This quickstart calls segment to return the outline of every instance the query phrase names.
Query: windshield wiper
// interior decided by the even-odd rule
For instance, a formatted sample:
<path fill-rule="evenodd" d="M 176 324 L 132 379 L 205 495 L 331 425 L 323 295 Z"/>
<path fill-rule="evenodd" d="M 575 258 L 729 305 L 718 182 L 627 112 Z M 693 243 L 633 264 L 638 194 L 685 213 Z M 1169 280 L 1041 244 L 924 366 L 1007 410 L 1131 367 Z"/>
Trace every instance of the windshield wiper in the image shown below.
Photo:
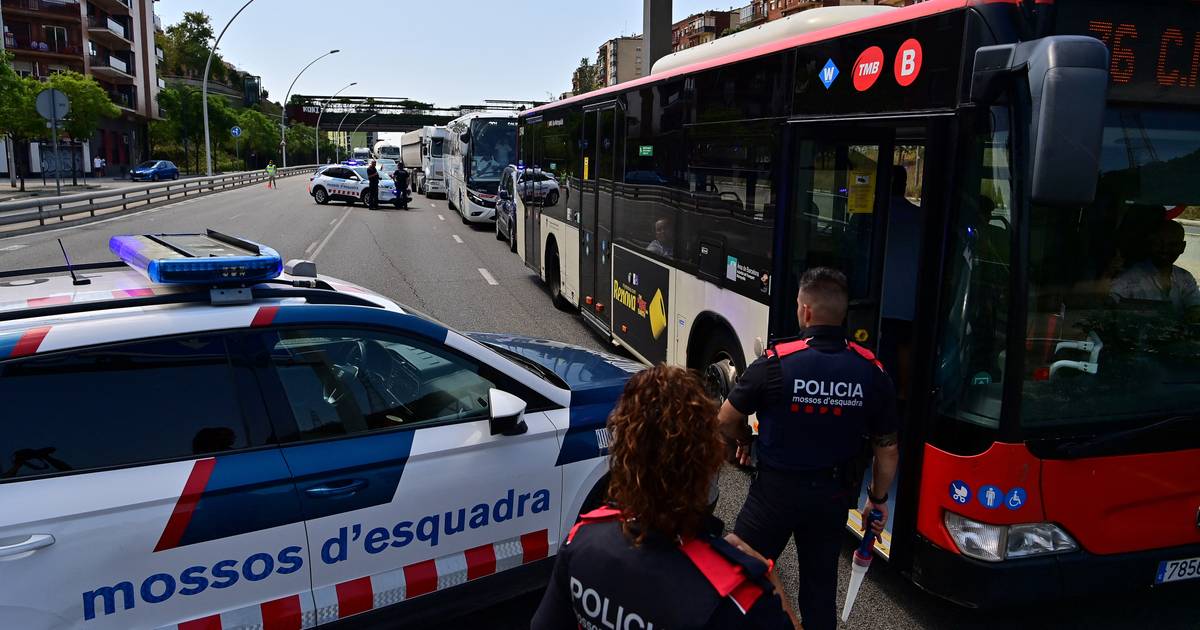
<path fill-rule="evenodd" d="M 538 363 L 516 352 L 502 346 L 488 342 L 484 342 L 487 346 L 508 358 L 517 362 L 533 371 L 542 378 L 564 389 L 570 389 L 569 385 L 557 374 L 545 366 Z"/>
<path fill-rule="evenodd" d="M 1089 456 L 1104 450 L 1103 447 L 1123 442 L 1129 442 L 1137 438 L 1171 428 L 1186 422 L 1200 422 L 1200 417 L 1193 415 L 1181 415 L 1171 417 L 1143 426 L 1099 435 L 1087 440 L 1066 442 L 1060 444 L 1055 448 L 1056 452 L 1069 458 L 1077 458 Z"/>

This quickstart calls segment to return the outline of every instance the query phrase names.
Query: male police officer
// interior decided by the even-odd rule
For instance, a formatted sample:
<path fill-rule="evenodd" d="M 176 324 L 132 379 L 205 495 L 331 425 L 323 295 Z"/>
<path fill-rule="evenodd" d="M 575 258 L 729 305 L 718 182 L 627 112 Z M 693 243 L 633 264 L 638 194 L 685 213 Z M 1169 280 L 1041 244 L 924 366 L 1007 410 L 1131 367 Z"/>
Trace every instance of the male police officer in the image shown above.
<path fill-rule="evenodd" d="M 738 442 L 738 458 L 747 464 L 751 436 L 747 414 L 759 414 L 758 472 L 733 531 L 749 545 L 769 558 L 778 558 L 791 535 L 795 537 L 799 566 L 798 602 L 804 626 L 809 630 L 823 630 L 836 628 L 837 564 L 847 509 L 857 497 L 851 462 L 861 451 L 863 435 L 870 434 L 875 457 L 873 484 L 864 513 L 876 508 L 885 515 L 874 530 L 881 531 L 887 518 L 887 493 L 898 466 L 897 422 L 894 386 L 870 351 L 847 341 L 843 324 L 848 308 L 847 281 L 841 272 L 827 268 L 812 268 L 802 275 L 798 298 L 798 317 L 804 333 L 801 339 L 776 344 L 748 368 L 720 409 L 721 432 Z"/>
<path fill-rule="evenodd" d="M 373 210 L 378 208 L 378 196 L 380 176 L 376 167 L 376 160 L 371 160 L 367 169 L 369 198 L 368 201 L 368 208 Z"/>

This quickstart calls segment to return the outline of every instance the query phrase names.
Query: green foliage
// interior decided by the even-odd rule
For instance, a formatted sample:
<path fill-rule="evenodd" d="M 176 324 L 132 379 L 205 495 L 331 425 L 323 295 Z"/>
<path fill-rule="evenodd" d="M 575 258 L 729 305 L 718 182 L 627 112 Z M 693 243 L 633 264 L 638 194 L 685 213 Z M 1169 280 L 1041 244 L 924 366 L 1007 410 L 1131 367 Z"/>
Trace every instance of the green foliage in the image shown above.
<path fill-rule="evenodd" d="M 36 92 L 40 87 L 40 83 L 33 79 L 23 78 L 16 74 L 11 65 L 11 55 L 7 53 L 0 53 L 0 134 L 10 135 L 19 139 L 29 139 L 41 137 L 46 134 L 44 120 L 36 113 L 35 104 Z"/>
<path fill-rule="evenodd" d="M 120 116 L 120 110 L 112 101 L 108 94 L 92 77 L 67 70 L 53 73 L 45 83 L 50 87 L 59 90 L 66 94 L 70 102 L 70 111 L 60 127 L 71 138 L 77 140 L 86 140 L 96 132 L 102 119 Z"/>
<path fill-rule="evenodd" d="M 263 159 L 276 157 L 278 153 L 280 138 L 278 119 L 269 118 L 261 112 L 253 109 L 246 109 L 239 113 L 239 125 L 242 129 L 241 146 L 244 155 L 251 150 Z"/>
<path fill-rule="evenodd" d="M 599 65 L 589 63 L 589 59 L 585 57 L 580 59 L 580 64 L 574 72 L 572 78 L 572 89 L 577 93 L 583 93 L 592 91 L 599 88 Z"/>
<path fill-rule="evenodd" d="M 168 26 L 160 44 L 164 50 L 164 68 L 172 74 L 197 78 L 201 76 L 210 51 L 210 47 L 215 35 L 210 19 L 202 10 L 185 12 L 180 22 Z M 219 55 L 215 55 L 210 79 L 225 81 L 225 67 Z"/>

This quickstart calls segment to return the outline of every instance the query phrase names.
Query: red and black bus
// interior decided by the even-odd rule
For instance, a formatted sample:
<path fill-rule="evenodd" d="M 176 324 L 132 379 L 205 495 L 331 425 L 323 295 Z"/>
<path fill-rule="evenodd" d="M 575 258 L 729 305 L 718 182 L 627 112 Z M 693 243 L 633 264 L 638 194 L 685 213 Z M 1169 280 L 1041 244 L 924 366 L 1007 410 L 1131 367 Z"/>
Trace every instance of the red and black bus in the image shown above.
<path fill-rule="evenodd" d="M 526 111 L 519 119 L 521 175 L 502 182 L 499 195 L 516 201 L 517 254 L 547 282 L 557 306 L 578 309 L 588 325 L 646 362 L 673 362 L 701 370 L 718 393 L 772 340 L 798 335 L 794 298 L 800 273 L 816 265 L 835 266 L 848 274 L 853 302 L 847 325 L 855 339 L 880 353 L 899 388 L 904 420 L 901 467 L 885 554 L 922 587 L 967 606 L 987 606 L 1154 585 L 1200 577 L 1200 297 L 1195 278 L 1200 268 L 1200 3 L 1192 0 L 933 0 L 844 21 L 833 13 L 769 40 L 721 44 L 728 53 L 663 67 L 649 76 Z M 526 194 L 530 180 L 553 186 L 559 195 Z"/>

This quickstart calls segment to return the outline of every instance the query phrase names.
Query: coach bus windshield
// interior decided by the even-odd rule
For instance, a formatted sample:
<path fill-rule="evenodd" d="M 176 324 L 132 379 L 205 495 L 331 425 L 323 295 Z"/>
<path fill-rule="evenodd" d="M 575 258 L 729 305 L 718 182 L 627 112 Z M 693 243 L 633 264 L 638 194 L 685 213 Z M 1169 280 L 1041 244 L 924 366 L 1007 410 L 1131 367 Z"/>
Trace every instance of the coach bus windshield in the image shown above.
<path fill-rule="evenodd" d="M 1200 401 L 1200 247 L 1200 112 L 1113 106 L 1106 117 L 1101 160 L 1101 175 L 1095 201 L 1085 208 L 1032 207 L 1029 211 L 1028 301 L 1023 340 L 1025 357 L 1019 422 L 1028 436 L 1123 429 L 1197 412 Z M 947 416 L 985 427 L 998 428 L 1007 361 L 1011 292 L 1012 196 L 1008 120 L 1002 109 L 996 109 L 980 124 L 966 160 L 958 215 L 951 227 L 947 266 L 945 327 L 939 348 L 940 411 Z"/>
<path fill-rule="evenodd" d="M 517 125 L 516 119 L 475 119 L 471 126 L 470 161 L 467 182 L 469 189 L 490 194 L 496 194 L 501 174 L 504 168 L 515 160 Z"/>

